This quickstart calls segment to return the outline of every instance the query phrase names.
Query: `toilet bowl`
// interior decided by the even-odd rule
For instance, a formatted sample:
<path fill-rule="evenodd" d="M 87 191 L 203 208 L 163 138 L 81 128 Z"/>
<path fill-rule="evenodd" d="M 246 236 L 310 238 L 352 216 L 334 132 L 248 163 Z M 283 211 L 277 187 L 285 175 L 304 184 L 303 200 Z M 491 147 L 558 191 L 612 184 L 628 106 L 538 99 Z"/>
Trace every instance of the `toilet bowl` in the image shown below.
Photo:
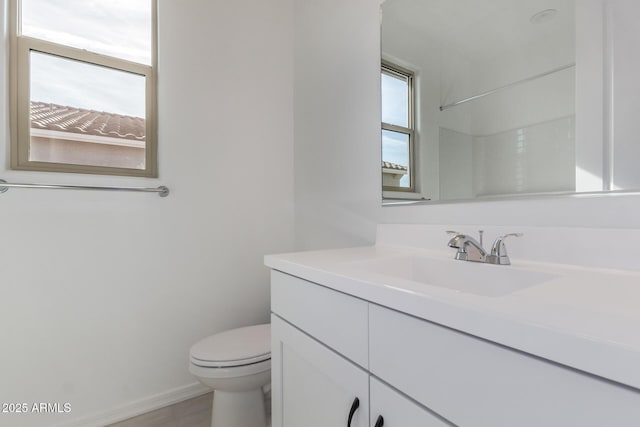
<path fill-rule="evenodd" d="M 266 427 L 266 415 L 263 388 L 271 382 L 270 324 L 264 324 L 230 330 L 204 338 L 191 348 L 189 371 L 204 385 L 214 390 L 212 417 L 212 427 Z"/>

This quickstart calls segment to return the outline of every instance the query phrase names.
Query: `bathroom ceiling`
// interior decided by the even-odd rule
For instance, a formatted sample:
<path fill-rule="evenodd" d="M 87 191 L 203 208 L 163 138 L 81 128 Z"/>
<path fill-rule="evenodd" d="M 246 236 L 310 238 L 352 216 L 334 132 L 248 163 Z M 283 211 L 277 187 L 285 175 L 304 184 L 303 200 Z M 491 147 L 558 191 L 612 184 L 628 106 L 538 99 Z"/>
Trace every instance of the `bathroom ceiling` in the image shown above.
<path fill-rule="evenodd" d="M 382 4 L 385 26 L 392 26 L 397 29 L 403 28 L 425 43 L 438 43 L 443 47 L 456 49 L 465 55 L 491 57 L 507 50 L 515 50 L 532 43 L 540 43 L 541 39 L 556 43 L 574 43 L 575 37 L 574 0 L 391 0 L 387 0 Z M 548 9 L 554 9 L 559 12 L 550 19 L 536 24 L 531 22 L 532 15 Z"/>

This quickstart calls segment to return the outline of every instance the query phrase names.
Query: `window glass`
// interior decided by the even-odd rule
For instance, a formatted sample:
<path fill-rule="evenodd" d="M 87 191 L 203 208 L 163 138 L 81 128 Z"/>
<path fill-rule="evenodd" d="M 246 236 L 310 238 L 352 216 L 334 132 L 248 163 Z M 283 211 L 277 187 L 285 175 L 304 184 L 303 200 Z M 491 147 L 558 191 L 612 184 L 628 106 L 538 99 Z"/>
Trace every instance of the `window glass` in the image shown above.
<path fill-rule="evenodd" d="M 382 152 L 383 170 L 388 173 L 392 172 L 400 180 L 394 185 L 403 188 L 410 188 L 410 142 L 409 135 L 403 133 L 386 130 L 382 130 Z"/>
<path fill-rule="evenodd" d="M 409 127 L 409 83 L 407 77 L 391 73 L 383 69 L 381 82 L 382 92 L 382 122 L 398 126 Z"/>
<path fill-rule="evenodd" d="M 27 36 L 128 60 L 149 65 L 151 64 L 152 25 L 151 0 L 21 0 L 21 34 Z"/>
<path fill-rule="evenodd" d="M 125 115 L 140 117 L 145 117 L 145 77 L 140 75 L 48 54 L 32 51 L 30 55 L 31 71 L 30 93 L 32 101 L 46 102 Z"/>
<path fill-rule="evenodd" d="M 31 71 L 30 92 L 30 136 L 29 161 L 140 169 L 145 169 L 146 141 L 145 96 L 145 77 L 140 75 L 42 53 L 31 51 L 30 56 Z"/>

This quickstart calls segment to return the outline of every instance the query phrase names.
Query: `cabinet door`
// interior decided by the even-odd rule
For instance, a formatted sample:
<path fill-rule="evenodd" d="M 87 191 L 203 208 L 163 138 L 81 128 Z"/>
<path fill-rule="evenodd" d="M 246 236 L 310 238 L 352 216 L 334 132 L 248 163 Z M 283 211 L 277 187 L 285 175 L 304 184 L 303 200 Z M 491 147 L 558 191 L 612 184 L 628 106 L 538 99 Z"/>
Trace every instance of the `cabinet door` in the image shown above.
<path fill-rule="evenodd" d="M 446 422 L 435 414 L 430 412 L 384 384 L 375 378 L 372 377 L 370 381 L 370 394 L 371 410 L 370 417 L 371 427 L 381 426 L 382 427 L 448 427 L 452 425 Z M 380 416 L 383 422 L 378 422 Z"/>
<path fill-rule="evenodd" d="M 353 413 L 351 427 L 368 427 L 369 416 L 368 395 L 368 373 L 353 364 L 276 316 L 272 314 L 272 427 L 320 427 L 347 426 L 348 418 L 353 407 L 358 406 Z M 353 405 L 356 397 L 360 405 Z"/>

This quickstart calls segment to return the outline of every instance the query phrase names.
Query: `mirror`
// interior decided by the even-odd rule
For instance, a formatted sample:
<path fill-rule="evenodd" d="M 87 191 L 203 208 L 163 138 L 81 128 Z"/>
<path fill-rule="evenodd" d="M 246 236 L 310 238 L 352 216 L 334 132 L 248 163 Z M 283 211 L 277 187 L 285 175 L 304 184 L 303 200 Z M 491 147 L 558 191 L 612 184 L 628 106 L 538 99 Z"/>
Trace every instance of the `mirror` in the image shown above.
<path fill-rule="evenodd" d="M 603 32 L 595 28 L 588 31 L 591 40 L 580 40 L 580 30 L 576 34 L 576 15 L 589 15 L 575 7 L 587 7 L 573 0 L 387 0 L 382 3 L 382 170 L 384 199 L 424 199 L 434 201 L 468 200 L 540 194 L 627 189 L 634 187 L 611 187 L 606 152 L 602 145 L 602 127 L 598 138 L 577 141 L 576 135 L 588 134 L 590 124 L 584 111 L 603 114 L 603 75 L 595 73 L 592 82 L 583 78 L 590 54 L 602 67 L 603 51 L 594 50 L 576 64 L 576 44 L 588 45 L 595 39 L 602 48 Z M 588 158 L 586 144 L 600 144 L 597 158 Z M 584 94 L 599 85 L 600 94 Z"/>

